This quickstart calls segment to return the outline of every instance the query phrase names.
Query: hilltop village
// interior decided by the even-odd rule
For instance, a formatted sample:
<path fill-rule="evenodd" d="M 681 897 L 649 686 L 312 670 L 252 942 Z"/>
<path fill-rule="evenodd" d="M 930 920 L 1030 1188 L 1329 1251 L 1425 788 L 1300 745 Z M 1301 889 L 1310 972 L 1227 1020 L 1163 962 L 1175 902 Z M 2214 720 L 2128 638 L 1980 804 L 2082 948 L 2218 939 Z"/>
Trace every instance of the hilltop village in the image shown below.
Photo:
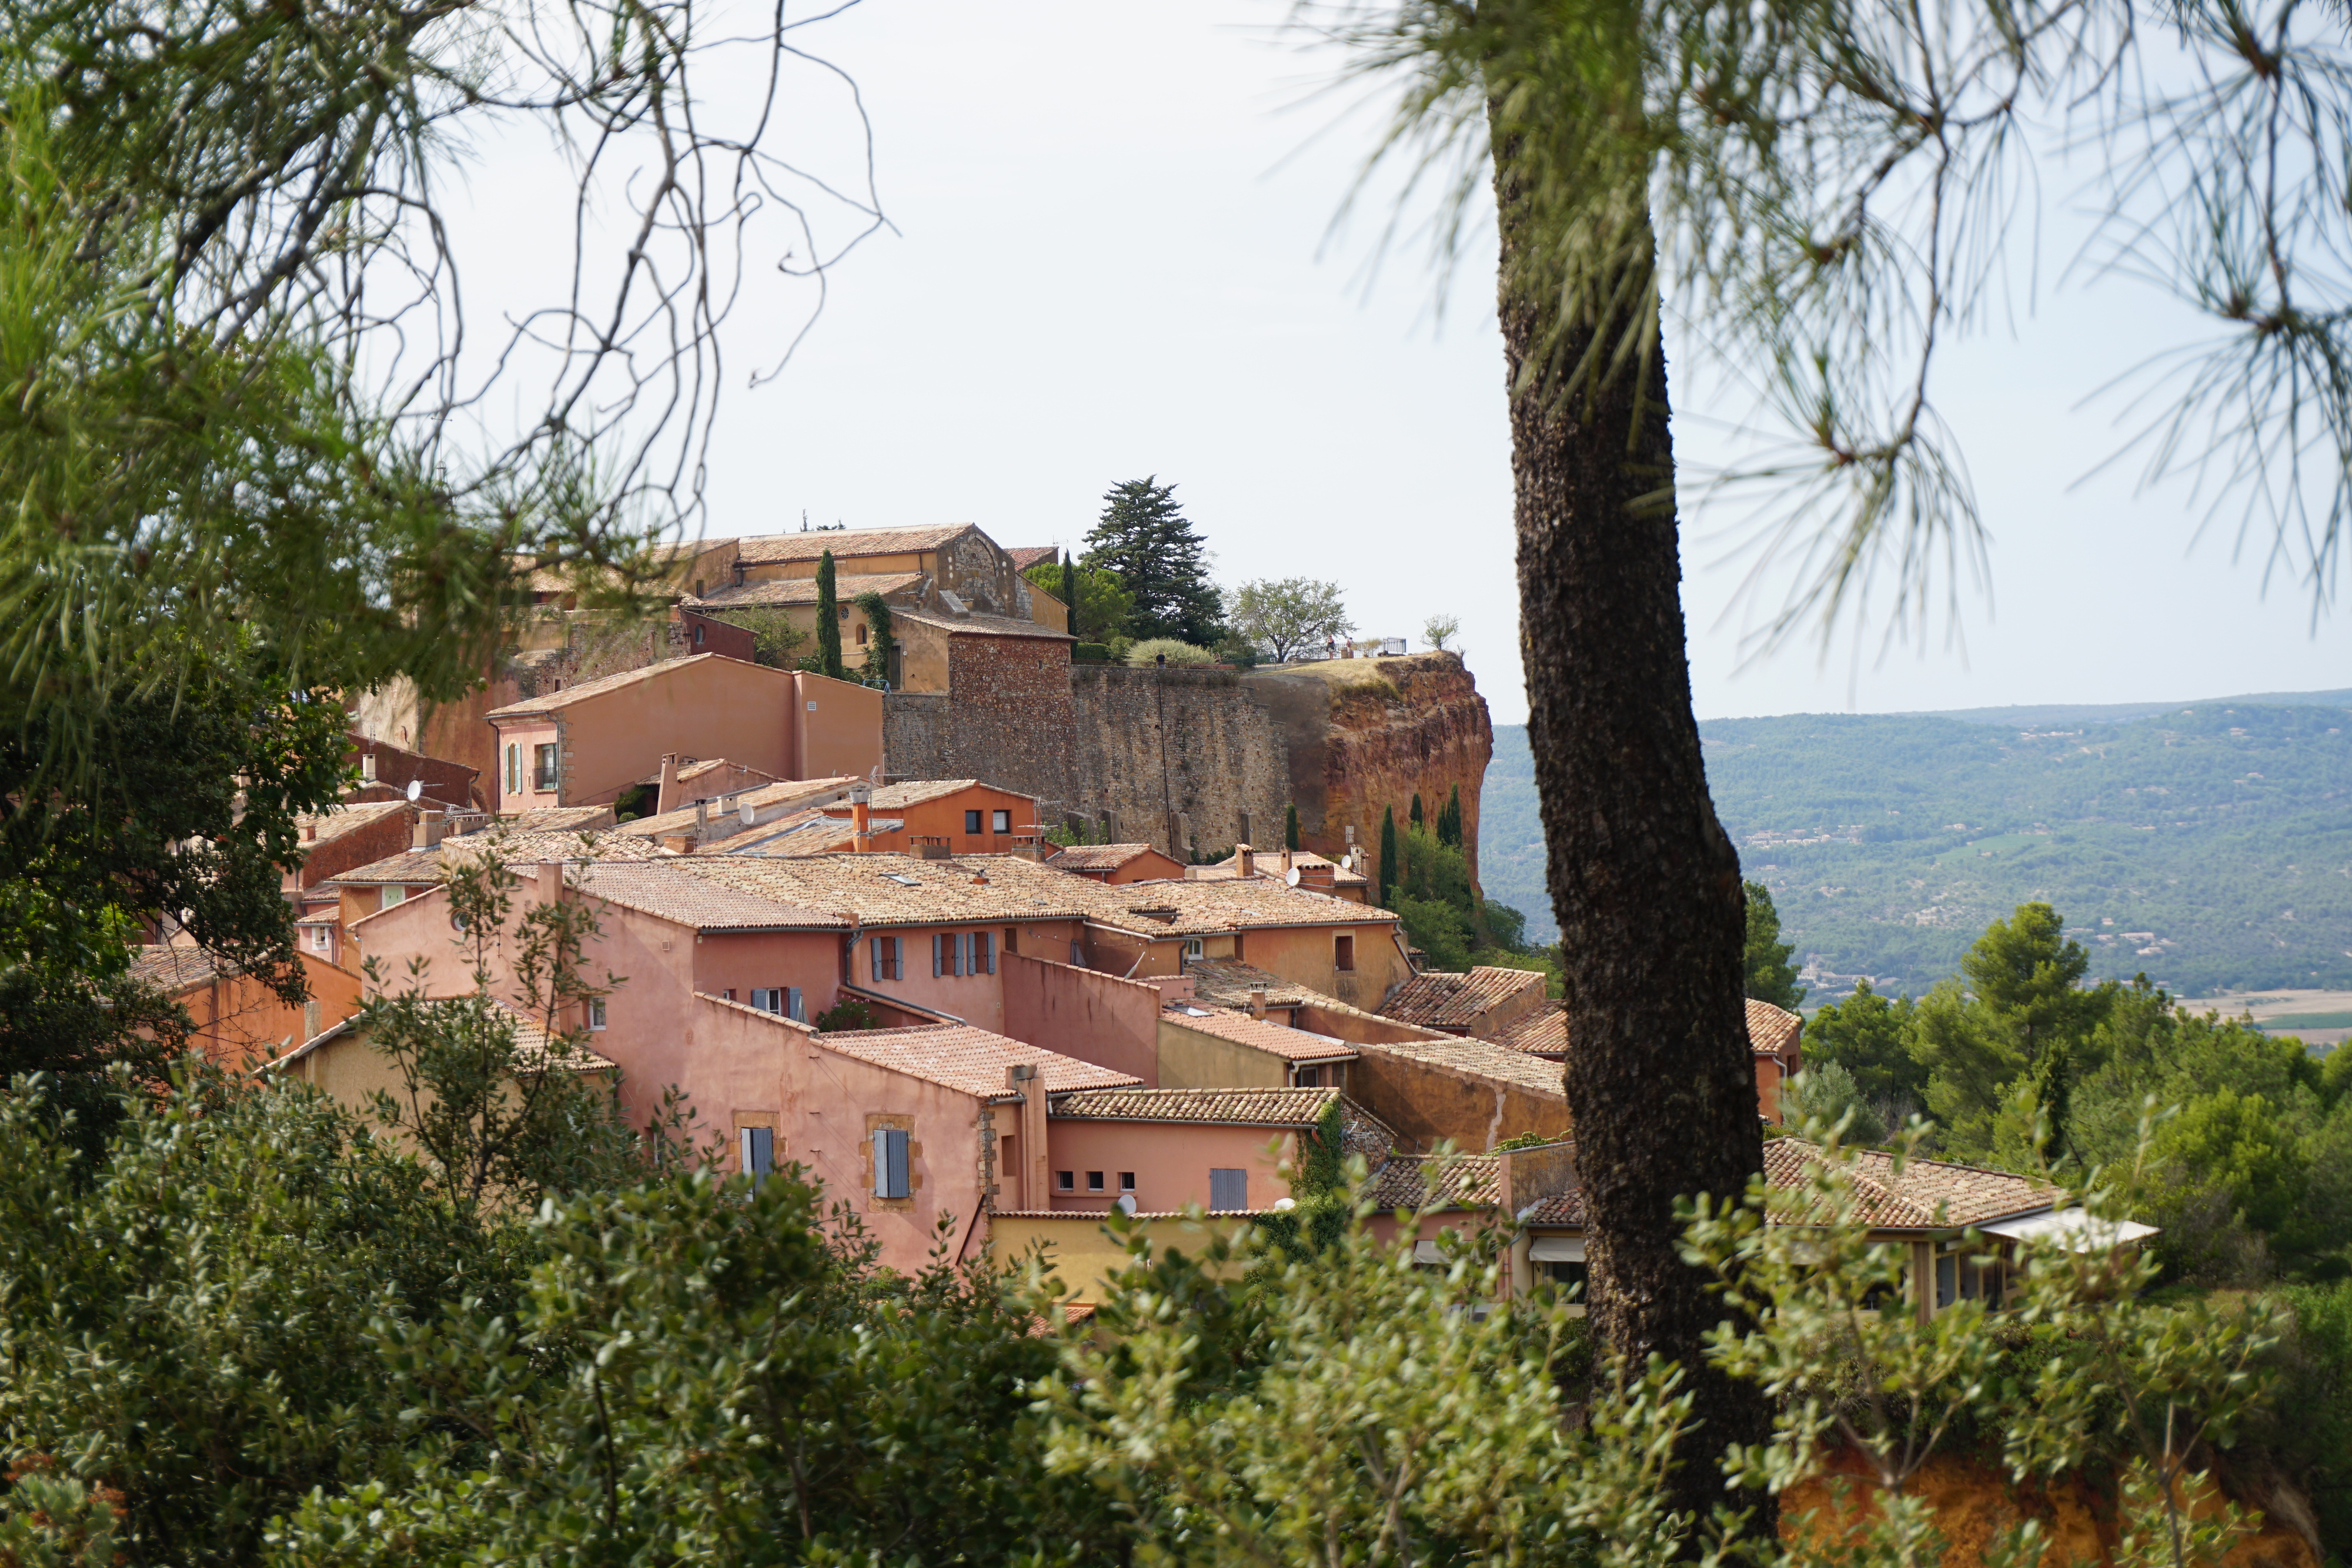
<path fill-rule="evenodd" d="M 604 1082 L 636 1126 L 682 1106 L 704 1158 L 757 1179 L 794 1164 L 857 1208 L 887 1266 L 915 1272 L 949 1234 L 956 1260 L 1045 1243 L 1082 1301 L 1123 1258 L 1100 1229 L 1112 1207 L 1143 1218 L 1282 1212 L 1306 1138 L 1331 1138 L 1367 1160 L 1382 1207 L 1423 1209 L 1426 1250 L 1449 1210 L 1517 1215 L 1512 1288 L 1581 1280 L 1584 1215 L 1559 1063 L 1570 1042 L 1542 973 L 1504 967 L 1436 970 L 1374 898 L 1364 859 L 1366 785 L 1331 789 L 1326 770 L 1364 772 L 1366 748 L 1328 673 L 1092 669 L 1073 662 L 1064 605 L 1021 577 L 1024 556 L 967 528 L 731 539 L 680 554 L 667 622 L 614 633 L 551 588 L 523 645 L 471 706 L 426 710 L 397 692 L 359 705 L 350 744 L 358 780 L 339 808 L 302 819 L 303 862 L 284 877 L 310 998 L 299 1009 L 169 939 L 142 949 L 138 971 L 188 1007 L 208 1055 L 363 1106 L 404 1084 L 363 1014 L 370 997 L 493 998 L 513 1015 L 516 1083 L 555 1071 Z M 1380 660 L 1393 714 L 1376 737 L 1410 783 L 1454 789 L 1475 824 L 1485 707 L 1444 696 L 1415 714 L 1409 694 L 1467 676 L 1450 654 Z M 889 675 L 852 681 L 756 662 L 748 632 L 712 612 L 750 602 L 814 622 L 815 568 L 827 553 L 863 606 L 844 642 Z M 1073 695 L 1087 681 L 1123 688 L 1126 710 L 1223 704 L 1219 720 L 1142 729 L 1188 781 L 1170 810 L 1134 809 L 1097 760 L 1138 738 Z M 2048 1207 L 2037 1183 L 1921 1164 L 1910 1171 L 1885 1228 L 1927 1248 L 1958 1202 L 1983 1222 Z M 1798 1017 L 1748 1002 L 1758 1114 L 1777 1121 L 1782 1083 L 1800 1068 Z M 597 984 L 551 993 L 524 933 L 563 908 L 587 915 L 576 967 Z M 501 930 L 470 929 L 455 886 L 470 876 L 505 889 Z M 1782 1179 L 1801 1179 L 1806 1146 L 1773 1145 Z M 1201 766 L 1217 749 L 1254 756 L 1254 768 Z M 989 771 L 946 777 L 940 758 L 984 761 Z"/>

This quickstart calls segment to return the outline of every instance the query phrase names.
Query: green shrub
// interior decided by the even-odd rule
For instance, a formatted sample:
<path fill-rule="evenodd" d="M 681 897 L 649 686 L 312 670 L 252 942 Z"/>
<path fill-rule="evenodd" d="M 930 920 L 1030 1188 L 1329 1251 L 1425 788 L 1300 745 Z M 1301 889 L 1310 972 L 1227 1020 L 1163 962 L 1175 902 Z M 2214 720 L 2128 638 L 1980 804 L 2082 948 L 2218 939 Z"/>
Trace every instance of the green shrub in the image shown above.
<path fill-rule="evenodd" d="M 1200 666 L 1214 664 L 1216 660 L 1213 651 L 1173 638 L 1152 638 L 1131 643 L 1125 656 L 1129 666 L 1154 666 L 1163 654 L 1169 665 Z"/>
<path fill-rule="evenodd" d="M 1107 663 L 1111 661 L 1111 651 L 1106 643 L 1081 642 L 1074 644 L 1072 652 L 1073 663 Z"/>
<path fill-rule="evenodd" d="M 2294 1313 L 2296 1326 L 2284 1355 L 2286 1378 L 2271 1421 L 2256 1434 L 2289 1469 L 2312 1500 L 2322 1547 L 2335 1562 L 2352 1562 L 2352 1281 L 2329 1284 L 2289 1287 L 2278 1292 Z"/>

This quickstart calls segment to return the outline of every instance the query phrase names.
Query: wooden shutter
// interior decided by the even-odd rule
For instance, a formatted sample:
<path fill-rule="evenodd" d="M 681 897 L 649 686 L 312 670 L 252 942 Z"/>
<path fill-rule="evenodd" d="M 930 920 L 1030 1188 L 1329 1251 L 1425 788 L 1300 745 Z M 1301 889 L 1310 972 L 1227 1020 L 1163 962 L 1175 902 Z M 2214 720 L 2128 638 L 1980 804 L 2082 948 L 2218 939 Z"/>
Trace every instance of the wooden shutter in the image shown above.
<path fill-rule="evenodd" d="M 936 978 L 946 973 L 944 951 L 948 938 L 945 934 L 935 933 L 932 939 L 933 975 Z"/>
<path fill-rule="evenodd" d="M 883 1128 L 875 1130 L 872 1140 L 875 1197 L 885 1198 L 904 1198 L 910 1196 L 908 1148 L 908 1135 L 905 1129 Z"/>
<path fill-rule="evenodd" d="M 1213 1168 L 1210 1173 L 1211 1196 L 1209 1207 L 1212 1211 L 1237 1211 L 1247 1209 L 1247 1170 L 1243 1168 Z"/>
<path fill-rule="evenodd" d="M 975 973 L 992 974 L 996 972 L 993 933 L 981 932 L 974 935 L 975 953 L 977 963 Z"/>
<path fill-rule="evenodd" d="M 883 936 L 869 937 L 869 953 L 872 980 L 878 981 L 884 978 L 883 954 Z"/>

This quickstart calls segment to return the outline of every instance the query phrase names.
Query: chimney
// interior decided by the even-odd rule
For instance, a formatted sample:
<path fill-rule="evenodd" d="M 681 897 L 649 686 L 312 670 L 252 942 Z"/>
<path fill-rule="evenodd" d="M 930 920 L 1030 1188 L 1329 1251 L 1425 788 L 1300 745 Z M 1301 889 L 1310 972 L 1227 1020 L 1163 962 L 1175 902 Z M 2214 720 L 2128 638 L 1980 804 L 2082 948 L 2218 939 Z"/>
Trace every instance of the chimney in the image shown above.
<path fill-rule="evenodd" d="M 307 817 L 301 821 L 300 835 L 301 841 L 305 842 L 314 841 L 316 838 L 317 827 L 315 820 Z"/>
<path fill-rule="evenodd" d="M 1020 1206 L 1026 1210 L 1050 1208 L 1047 1101 L 1044 1083 L 1037 1077 L 1034 1063 L 1015 1063 L 1008 1068 L 1008 1086 L 1011 1092 L 1019 1097 Z"/>
<path fill-rule="evenodd" d="M 693 840 L 698 848 L 709 839 L 709 801 L 706 799 L 698 799 L 694 803 L 694 819 Z"/>
<path fill-rule="evenodd" d="M 854 786 L 851 791 L 851 821 L 853 828 L 853 852 L 864 853 L 871 851 L 871 821 L 870 789 L 864 786 Z"/>
<path fill-rule="evenodd" d="M 1247 878 L 1255 875 L 1255 852 L 1252 845 L 1245 841 L 1235 844 L 1234 854 L 1236 864 L 1236 873 L 1239 877 Z"/>
<path fill-rule="evenodd" d="M 692 854 L 696 847 L 694 840 L 688 834 L 667 834 L 661 837 L 660 843 L 663 848 L 677 854 Z"/>
<path fill-rule="evenodd" d="M 374 782 L 377 776 L 376 758 L 372 748 L 362 752 L 361 758 L 361 775 L 363 782 Z"/>
<path fill-rule="evenodd" d="M 414 822 L 412 836 L 412 847 L 419 851 L 437 847 L 443 840 L 446 825 L 444 812 L 428 810 L 420 813 Z"/>
<path fill-rule="evenodd" d="M 1268 992 L 1265 986 L 1251 987 L 1248 992 L 1250 1016 L 1262 1020 L 1266 1015 Z"/>
<path fill-rule="evenodd" d="M 677 754 L 664 754 L 660 760 L 656 798 L 654 815 L 665 814 L 677 809 L 680 803 L 676 798 L 677 791 L 677 778 L 678 760 Z"/>

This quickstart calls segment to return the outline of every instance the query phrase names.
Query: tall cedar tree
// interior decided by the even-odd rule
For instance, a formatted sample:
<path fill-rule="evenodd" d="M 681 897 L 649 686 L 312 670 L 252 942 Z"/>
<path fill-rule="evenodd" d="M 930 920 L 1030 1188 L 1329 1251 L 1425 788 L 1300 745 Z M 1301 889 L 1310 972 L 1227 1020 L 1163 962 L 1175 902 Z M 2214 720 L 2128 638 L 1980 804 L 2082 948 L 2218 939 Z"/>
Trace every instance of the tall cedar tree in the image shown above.
<path fill-rule="evenodd" d="M 1392 907 L 1392 894 L 1400 881 L 1399 841 L 1392 807 L 1386 807 L 1381 834 L 1378 873 L 1380 903 L 1383 908 Z"/>
<path fill-rule="evenodd" d="M 1223 636 L 1221 598 L 1208 579 L 1205 543 L 1171 497 L 1174 486 L 1157 486 L 1156 476 L 1118 485 L 1107 493 L 1103 517 L 1087 536 L 1083 565 L 1117 570 L 1135 604 L 1125 631 L 1139 642 L 1167 636 L 1203 647 L 1213 647 Z"/>
<path fill-rule="evenodd" d="M 1458 849 L 1464 845 L 1464 823 L 1458 782 L 1453 785 L 1447 804 L 1441 810 L 1437 826 L 1437 836 L 1441 843 Z"/>
<path fill-rule="evenodd" d="M 817 603 L 816 610 L 818 653 L 821 673 L 835 679 L 845 679 L 848 674 L 844 661 L 840 628 L 841 612 L 836 600 L 835 562 L 829 549 L 822 553 L 817 574 Z"/>
<path fill-rule="evenodd" d="M 1794 945 L 1780 942 L 1780 925 L 1769 890 L 1764 883 L 1745 882 L 1746 920 L 1743 964 L 1747 996 L 1794 1011 L 1801 1004 L 1806 989 L 1796 984 L 1796 969 L 1790 962 Z"/>
<path fill-rule="evenodd" d="M 1759 1386 L 1727 1376 L 1708 1362 L 1706 1335 L 1726 1314 L 1705 1270 L 1680 1256 L 1677 1197 L 1740 1196 L 1763 1162 L 1743 1001 L 1744 907 L 1737 853 L 1712 810 L 1691 699 L 1682 611 L 1665 363 L 1661 338 L 1632 319 L 1645 295 L 1631 285 L 1563 321 L 1540 250 L 1528 177 L 1507 124 L 1496 124 L 1494 162 L 1499 238 L 1498 308 L 1506 350 L 1529 741 L 1546 833 L 1548 881 L 1557 915 L 1567 1032 L 1580 1043 L 1562 1071 L 1588 1201 L 1589 1322 L 1602 1343 L 1637 1367 L 1653 1353 L 1682 1366 L 1698 1426 L 1665 1484 L 1667 1506 L 1706 1518 L 1719 1504 L 1753 1508 L 1764 1539 L 1776 1528 L 1769 1496 L 1731 1492 L 1719 1461 L 1727 1446 L 1766 1441 L 1770 1414 Z"/>
<path fill-rule="evenodd" d="M 1416 791 L 1412 798 L 1409 813 L 1409 822 L 1412 827 L 1417 829 L 1424 826 L 1424 810 L 1422 796 Z"/>
<path fill-rule="evenodd" d="M 1286 804 L 1285 823 L 1285 842 L 1287 849 L 1297 852 L 1301 847 L 1299 817 L 1294 801 Z"/>

